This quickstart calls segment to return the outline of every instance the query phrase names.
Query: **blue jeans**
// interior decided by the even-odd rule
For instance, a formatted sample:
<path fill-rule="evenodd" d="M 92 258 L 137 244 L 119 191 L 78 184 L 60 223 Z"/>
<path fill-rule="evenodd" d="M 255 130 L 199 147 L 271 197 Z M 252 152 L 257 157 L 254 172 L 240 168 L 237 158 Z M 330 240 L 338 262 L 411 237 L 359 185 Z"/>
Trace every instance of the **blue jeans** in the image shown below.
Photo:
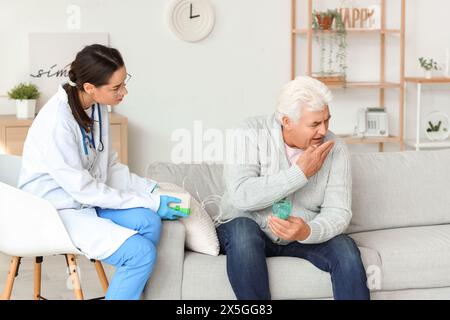
<path fill-rule="evenodd" d="M 121 210 L 96 208 L 98 217 L 109 219 L 117 224 L 130 229 L 136 230 L 138 233 L 127 239 L 113 254 L 102 261 L 116 267 L 116 271 L 109 285 L 105 298 L 108 300 L 139 300 L 146 283 L 150 276 L 156 261 L 157 253 L 157 246 L 159 242 L 161 229 L 161 221 L 159 216 L 150 209 L 140 208 L 125 209 Z"/>
<path fill-rule="evenodd" d="M 366 284 L 367 279 L 365 270 L 361 260 L 359 249 L 351 238 L 345 235 L 339 235 L 321 244 L 302 244 L 296 241 L 286 245 L 279 245 L 271 241 L 254 221 L 248 218 L 241 217 L 219 226 L 217 230 L 221 249 L 221 253 L 227 254 L 227 270 L 229 281 L 238 300 L 267 300 L 271 298 L 266 257 L 285 256 L 306 259 L 318 268 L 331 274 L 333 292 L 335 300 L 346 300 L 353 299 L 366 300 L 370 299 L 370 294 Z"/>

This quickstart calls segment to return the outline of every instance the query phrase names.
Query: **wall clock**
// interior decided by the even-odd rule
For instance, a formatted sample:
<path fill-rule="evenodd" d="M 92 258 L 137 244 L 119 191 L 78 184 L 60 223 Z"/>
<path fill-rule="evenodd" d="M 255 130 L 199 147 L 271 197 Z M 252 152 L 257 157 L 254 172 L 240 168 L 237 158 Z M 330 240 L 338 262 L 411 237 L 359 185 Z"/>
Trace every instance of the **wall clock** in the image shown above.
<path fill-rule="evenodd" d="M 173 0 L 170 5 L 168 11 L 168 23 L 170 28 L 175 35 L 183 41 L 196 42 L 206 38 L 211 32 L 214 26 L 215 20 L 215 15 L 214 10 L 209 0 Z"/>

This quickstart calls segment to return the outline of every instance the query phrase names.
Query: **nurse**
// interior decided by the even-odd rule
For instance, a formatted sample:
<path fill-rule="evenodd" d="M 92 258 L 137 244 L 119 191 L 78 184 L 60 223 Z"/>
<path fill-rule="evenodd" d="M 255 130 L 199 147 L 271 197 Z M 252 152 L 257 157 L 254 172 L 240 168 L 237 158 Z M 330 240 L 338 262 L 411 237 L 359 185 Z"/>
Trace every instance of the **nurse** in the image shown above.
<path fill-rule="evenodd" d="M 29 130 L 24 146 L 22 167 L 18 187 L 49 201 L 56 207 L 75 246 L 89 258 L 99 260 L 117 267 L 106 294 L 106 299 L 139 299 L 156 261 L 156 252 L 161 230 L 161 219 L 176 219 L 186 215 L 170 208 L 169 203 L 177 203 L 180 199 L 155 195 L 156 182 L 131 173 L 128 167 L 117 161 L 117 153 L 112 149 L 107 105 L 118 105 L 128 92 L 126 86 L 129 76 L 120 53 L 116 49 L 96 44 L 86 47 L 78 53 L 70 68 L 68 82 L 59 88 L 57 93 L 43 106 Z"/>

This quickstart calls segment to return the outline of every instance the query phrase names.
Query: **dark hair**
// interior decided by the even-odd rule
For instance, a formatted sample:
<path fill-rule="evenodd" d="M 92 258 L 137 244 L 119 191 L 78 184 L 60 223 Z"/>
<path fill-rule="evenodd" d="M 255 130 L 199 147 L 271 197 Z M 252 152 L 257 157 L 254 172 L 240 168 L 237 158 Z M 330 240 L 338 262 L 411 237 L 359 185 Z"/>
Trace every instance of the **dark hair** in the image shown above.
<path fill-rule="evenodd" d="M 97 44 L 93 44 L 85 47 L 77 54 L 75 59 L 71 64 L 69 75 L 69 80 L 77 85 L 72 87 L 68 82 L 63 87 L 68 96 L 68 102 L 74 117 L 78 124 L 86 130 L 86 132 L 90 132 L 93 122 L 85 112 L 80 100 L 79 93 L 84 91 L 83 83 L 90 83 L 97 87 L 107 84 L 113 73 L 125 65 L 120 52 L 116 49 Z"/>

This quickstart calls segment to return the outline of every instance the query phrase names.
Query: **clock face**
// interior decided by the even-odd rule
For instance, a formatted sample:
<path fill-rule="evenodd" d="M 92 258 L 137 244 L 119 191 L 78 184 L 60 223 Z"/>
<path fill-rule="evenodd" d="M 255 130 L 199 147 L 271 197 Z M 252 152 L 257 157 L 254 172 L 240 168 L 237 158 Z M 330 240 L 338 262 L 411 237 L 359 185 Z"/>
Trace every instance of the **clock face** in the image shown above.
<path fill-rule="evenodd" d="M 200 41 L 210 34 L 214 26 L 215 18 L 214 11 L 209 1 L 210 0 L 173 0 L 168 11 L 168 21 L 171 29 L 177 37 L 185 41 L 192 42 Z"/>

